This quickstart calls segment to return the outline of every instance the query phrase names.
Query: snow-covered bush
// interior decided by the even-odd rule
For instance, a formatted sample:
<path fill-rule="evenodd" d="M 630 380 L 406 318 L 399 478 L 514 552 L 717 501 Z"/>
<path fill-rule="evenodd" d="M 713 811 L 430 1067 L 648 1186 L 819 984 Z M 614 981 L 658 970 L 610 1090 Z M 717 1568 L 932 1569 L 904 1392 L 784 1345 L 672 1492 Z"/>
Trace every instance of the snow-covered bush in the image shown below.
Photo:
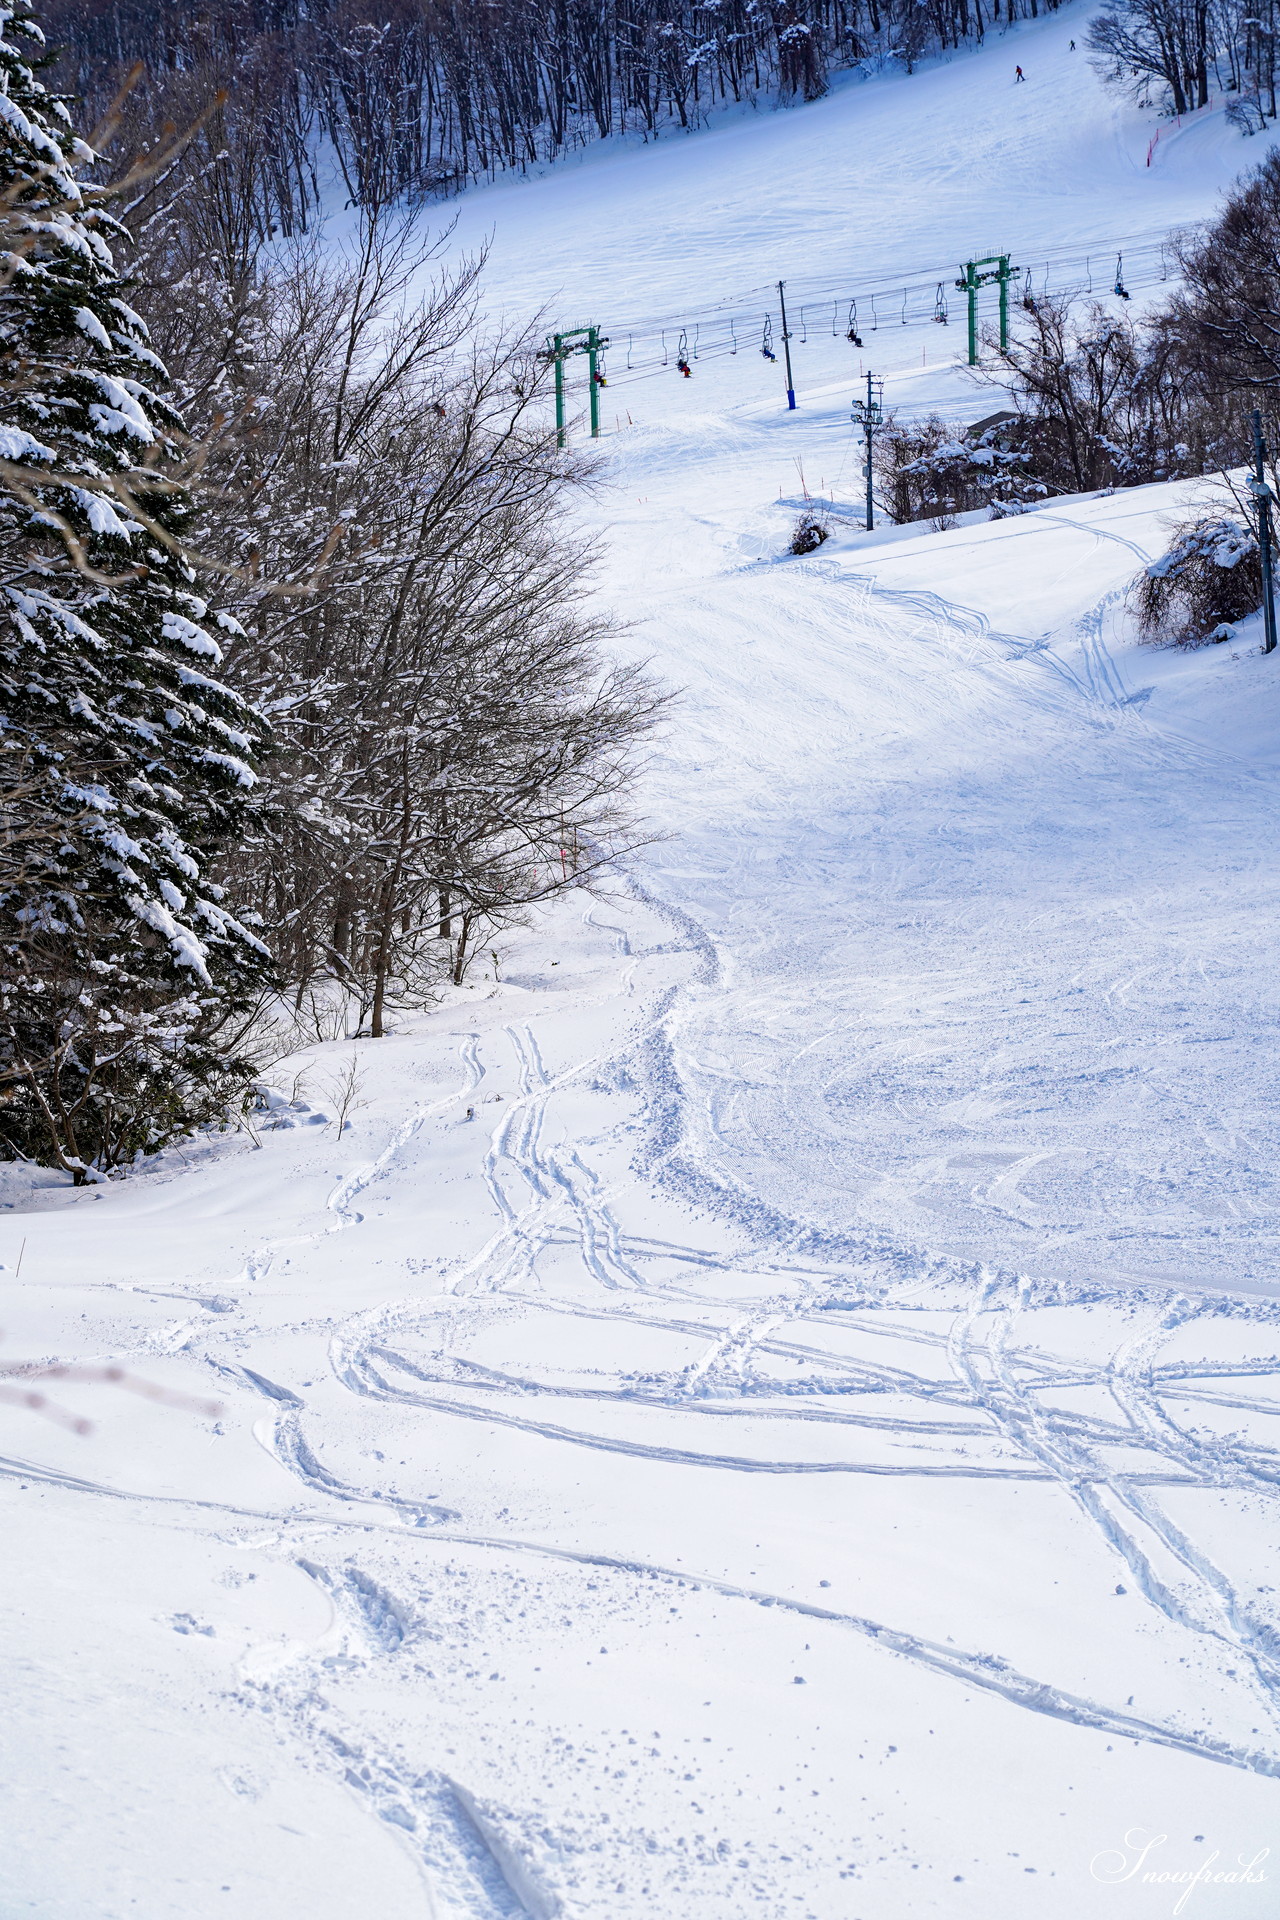
<path fill-rule="evenodd" d="M 806 508 L 798 515 L 788 550 L 792 555 L 803 556 L 814 551 L 830 537 L 830 528 L 826 520 L 814 508 Z"/>
<path fill-rule="evenodd" d="M 166 376 L 124 294 L 110 251 L 116 233 L 101 194 L 83 183 L 94 154 L 73 133 L 66 107 L 35 76 L 44 45 L 26 0 L 11 0 L 0 18 L 0 347 L 4 371 L 0 453 L 0 1153 L 52 1161 L 83 1179 L 222 1111 L 246 1076 L 226 1038 L 264 973 L 265 949 L 236 918 L 207 869 L 240 827 L 250 804 L 263 728 L 254 712 L 218 678 L 219 630 L 184 555 L 189 507 L 178 477 L 188 450 L 180 418 L 160 395 Z"/>
<path fill-rule="evenodd" d="M 1256 535 L 1239 517 L 1223 512 L 1203 514 L 1178 528 L 1167 552 L 1139 575 L 1133 589 L 1140 630 L 1146 638 L 1192 645 L 1229 637 L 1230 626 L 1258 610 L 1262 597 L 1262 576 Z"/>
<path fill-rule="evenodd" d="M 1007 414 L 967 430 L 934 416 L 908 424 L 892 417 L 875 440 L 875 468 L 878 487 L 887 511 L 897 523 L 927 520 L 940 527 L 953 523 L 957 515 L 985 508 L 996 514 L 1013 512 L 1043 496 L 1045 487 L 1029 475 L 1030 458 L 1017 415 Z"/>

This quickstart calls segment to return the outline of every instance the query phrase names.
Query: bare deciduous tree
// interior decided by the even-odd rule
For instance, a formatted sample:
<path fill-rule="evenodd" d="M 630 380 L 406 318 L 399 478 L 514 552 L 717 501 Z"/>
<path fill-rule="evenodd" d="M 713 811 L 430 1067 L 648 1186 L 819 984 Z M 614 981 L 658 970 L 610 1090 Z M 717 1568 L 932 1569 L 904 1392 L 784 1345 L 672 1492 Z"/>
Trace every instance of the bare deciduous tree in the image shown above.
<path fill-rule="evenodd" d="M 314 591 L 294 599 L 230 585 L 230 604 L 245 632 L 228 650 L 232 679 L 269 714 L 279 744 L 252 839 L 226 878 L 270 930 L 276 962 L 302 1010 L 329 981 L 346 991 L 371 1035 L 383 1033 L 389 1005 L 428 997 L 444 979 L 461 982 L 478 939 L 569 884 L 581 884 L 635 837 L 624 803 L 635 753 L 662 702 L 637 669 L 607 662 L 599 648 L 609 623 L 586 606 L 585 553 L 566 523 L 565 490 L 584 476 L 553 448 L 535 333 L 491 336 L 476 321 L 478 261 L 442 271 L 435 246 L 418 243 L 414 222 L 370 218 L 340 261 L 307 244 L 232 285 L 212 276 L 198 298 L 156 302 L 158 331 L 189 410 L 210 432 L 201 536 L 232 567 L 283 583 L 306 578 Z M 346 532 L 320 575 L 315 567 L 335 524 Z"/>

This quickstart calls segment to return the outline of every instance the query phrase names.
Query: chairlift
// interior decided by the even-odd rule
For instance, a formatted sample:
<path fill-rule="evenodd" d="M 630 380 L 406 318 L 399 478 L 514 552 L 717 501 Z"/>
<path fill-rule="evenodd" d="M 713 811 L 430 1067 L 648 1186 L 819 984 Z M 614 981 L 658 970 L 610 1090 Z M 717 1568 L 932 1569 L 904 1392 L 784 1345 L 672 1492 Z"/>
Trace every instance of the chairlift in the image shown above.
<path fill-rule="evenodd" d="M 933 319 L 935 323 L 946 325 L 948 321 L 948 305 L 944 290 L 944 282 L 937 283 Z"/>
<path fill-rule="evenodd" d="M 681 329 L 676 365 L 684 378 L 691 378 L 691 368 L 688 357 L 687 329 Z"/>
<path fill-rule="evenodd" d="M 766 315 L 764 322 L 761 350 L 762 357 L 770 361 L 776 361 L 777 356 L 773 349 L 772 341 L 773 337 L 771 316 Z"/>
<path fill-rule="evenodd" d="M 730 322 L 731 342 L 731 355 L 736 355 L 738 348 L 738 344 L 736 340 L 736 332 L 732 318 Z"/>
<path fill-rule="evenodd" d="M 908 290 L 904 288 L 902 298 L 901 324 L 905 326 L 909 324 L 908 319 L 907 307 L 908 303 Z"/>
<path fill-rule="evenodd" d="M 629 332 L 628 337 L 626 368 L 628 371 L 632 370 L 632 336 Z"/>
<path fill-rule="evenodd" d="M 669 363 L 665 328 L 662 331 L 662 364 L 665 368 Z"/>
<path fill-rule="evenodd" d="M 801 325 L 800 340 L 801 344 L 807 344 L 807 333 L 806 310 L 803 305 L 801 308 Z"/>
<path fill-rule="evenodd" d="M 837 337 L 838 331 L 838 302 L 833 300 L 833 307 L 831 329 L 833 338 Z"/>
<path fill-rule="evenodd" d="M 1127 301 L 1131 296 L 1124 284 L 1122 263 L 1124 259 L 1121 252 L 1117 257 L 1114 291 L 1116 296 Z"/>
<path fill-rule="evenodd" d="M 872 331 L 878 330 L 878 320 L 875 296 L 871 295 L 871 302 L 872 315 L 871 326 Z"/>
<path fill-rule="evenodd" d="M 699 357 L 700 331 L 700 323 L 695 323 L 695 334 L 692 358 L 696 361 Z"/>
<path fill-rule="evenodd" d="M 861 348 L 864 342 L 858 330 L 857 317 L 857 304 L 856 299 L 850 302 L 846 337 L 850 343 L 856 347 Z"/>

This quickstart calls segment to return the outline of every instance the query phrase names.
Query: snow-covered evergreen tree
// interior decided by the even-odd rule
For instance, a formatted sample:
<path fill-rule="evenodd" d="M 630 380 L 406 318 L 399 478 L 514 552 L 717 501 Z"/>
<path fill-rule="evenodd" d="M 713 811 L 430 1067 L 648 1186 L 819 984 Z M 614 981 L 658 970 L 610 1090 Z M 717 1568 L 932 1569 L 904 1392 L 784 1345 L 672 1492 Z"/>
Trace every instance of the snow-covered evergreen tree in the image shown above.
<path fill-rule="evenodd" d="M 53 1161 L 84 1177 L 218 1114 L 246 1076 L 227 1037 L 266 970 L 265 950 L 203 876 L 210 859 L 232 845 L 251 800 L 262 722 L 216 677 L 220 651 L 181 540 L 188 508 L 179 481 L 187 450 L 178 416 L 157 392 L 167 377 L 123 295 L 110 244 L 119 234 L 102 193 L 83 178 L 95 155 L 73 132 L 66 106 L 39 81 L 43 37 L 26 0 L 0 5 L 0 773 L 0 1152 Z"/>

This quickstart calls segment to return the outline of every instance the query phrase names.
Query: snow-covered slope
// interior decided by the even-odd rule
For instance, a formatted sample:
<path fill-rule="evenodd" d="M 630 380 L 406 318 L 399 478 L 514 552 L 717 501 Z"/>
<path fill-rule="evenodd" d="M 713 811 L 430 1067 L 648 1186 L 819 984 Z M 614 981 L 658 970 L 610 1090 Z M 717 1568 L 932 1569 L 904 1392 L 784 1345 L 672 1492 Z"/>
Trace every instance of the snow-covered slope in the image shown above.
<path fill-rule="evenodd" d="M 755 363 L 647 385 L 642 424 L 611 438 L 599 533 L 604 591 L 682 698 L 646 782 L 658 838 L 605 899 L 568 901 L 439 1008 L 382 1043 L 324 1043 L 280 1070 L 280 1124 L 84 1194 L 10 1181 L 0 1235 L 7 1354 L 124 1359 L 141 1378 L 225 1403 L 217 1418 L 68 1380 L 58 1394 L 99 1423 L 89 1439 L 4 1407 L 6 1916 L 435 1916 L 699 1920 L 1034 1920 L 1167 1914 L 1186 1887 L 1143 1875 L 1236 1874 L 1195 1888 L 1183 1911 L 1254 1920 L 1274 1910 L 1271 1846 L 1280 1766 L 1277 1475 L 1276 788 L 1280 685 L 1255 636 L 1186 656 L 1134 645 L 1122 592 L 1189 488 L 1060 503 L 1011 523 L 837 536 L 809 559 L 783 557 L 804 480 L 849 505 L 857 489 L 847 378 L 816 381 L 788 416 Z M 474 196 L 463 225 L 495 224 L 494 289 L 511 308 L 561 284 L 585 301 L 617 283 L 640 314 L 737 278 L 804 201 L 810 239 L 861 177 L 885 264 L 924 263 L 952 230 L 1019 241 L 1049 205 L 1083 242 L 1202 214 L 1247 147 L 1211 117 L 1147 172 L 1149 122 L 1103 97 L 1066 43 L 1085 18 L 1072 12 L 932 72 Z M 957 372 L 918 364 L 918 335 L 891 388 L 905 404 L 992 405 Z M 692 206 L 701 169 L 704 224 L 660 251 L 676 184 Z M 365 1101 L 340 1136 L 332 1117 L 353 1054 Z M 769 201 L 786 152 L 792 203 Z"/>
<path fill-rule="evenodd" d="M 960 346 L 961 301 L 952 284 L 961 261 L 1008 249 L 1039 286 L 1078 281 L 1104 293 L 1114 281 L 1117 249 L 1131 244 L 1127 279 L 1159 278 L 1158 252 L 1131 252 L 1213 212 L 1223 187 L 1266 152 L 1267 137 L 1246 140 L 1227 125 L 1221 99 L 1175 127 L 1100 84 L 1082 44 L 1090 11 L 1068 4 L 1055 15 L 991 37 L 983 48 L 916 72 L 864 81 L 848 75 L 819 103 L 772 112 L 743 109 L 696 136 L 674 133 L 645 148 L 604 143 L 538 180 L 514 179 L 468 194 L 458 206 L 457 245 L 489 248 L 488 286 L 495 306 L 522 320 L 541 307 L 555 326 L 600 325 L 612 339 L 610 400 L 646 420 L 687 409 L 776 394 L 782 371 L 760 361 L 758 323 L 780 278 L 788 283 L 797 387 L 838 376 L 846 383 L 857 354 L 844 340 L 850 295 L 884 290 L 876 314 L 864 298 L 856 321 L 876 370 L 939 362 Z M 739 353 L 687 386 L 673 370 L 683 324 L 690 354 L 722 336 L 724 315 L 736 313 Z M 641 383 L 625 381 L 628 337 L 637 363 L 649 357 L 666 327 L 667 377 Z M 937 275 L 953 322 L 947 334 L 930 325 Z M 907 307 L 914 324 L 902 329 L 900 287 L 922 283 Z"/>

